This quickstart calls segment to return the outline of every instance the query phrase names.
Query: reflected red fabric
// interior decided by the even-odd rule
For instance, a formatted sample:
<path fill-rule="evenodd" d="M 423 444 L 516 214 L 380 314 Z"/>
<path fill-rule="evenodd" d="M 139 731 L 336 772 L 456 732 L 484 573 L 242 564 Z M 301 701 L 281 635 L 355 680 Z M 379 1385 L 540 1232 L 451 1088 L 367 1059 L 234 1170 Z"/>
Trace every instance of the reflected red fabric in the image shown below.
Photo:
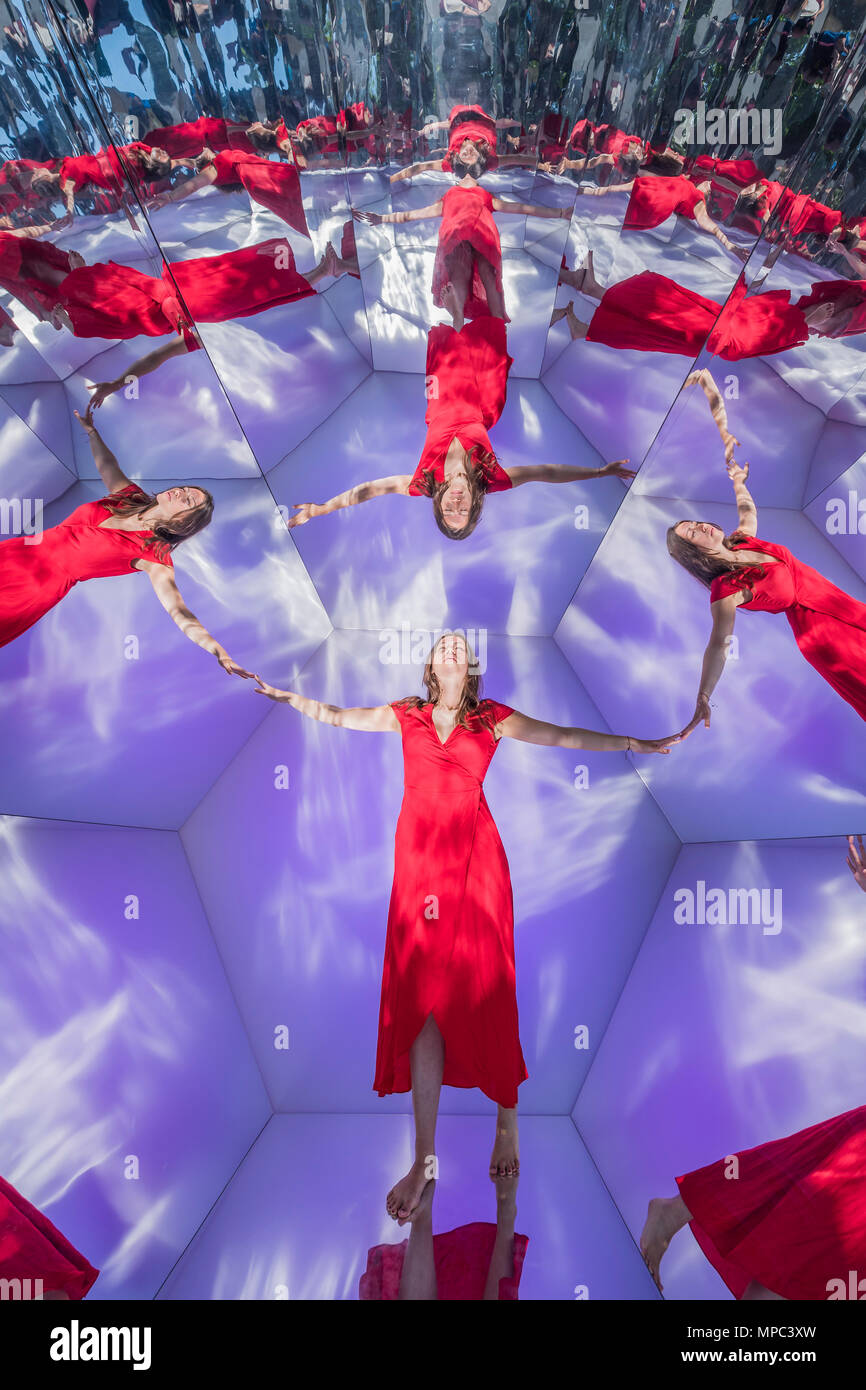
<path fill-rule="evenodd" d="M 483 1296 L 497 1229 L 494 1224 L 477 1222 L 432 1236 L 438 1300 L 481 1301 Z M 359 1282 L 359 1300 L 390 1301 L 398 1298 L 404 1259 L 409 1243 L 408 1238 L 397 1244 L 382 1244 L 369 1249 L 366 1269 Z M 518 1300 L 519 1286 L 528 1243 L 527 1236 L 514 1233 L 513 1273 L 499 1280 L 498 1301 Z"/>
<path fill-rule="evenodd" d="M 717 578 L 712 582 L 710 602 L 714 602 L 745 588 L 752 593 L 752 599 L 739 606 L 756 611 L 785 613 L 802 655 L 836 691 L 866 720 L 866 606 L 834 585 L 817 571 L 797 559 L 786 547 L 751 537 L 732 539 L 732 547 L 758 550 L 776 558 L 779 563 L 765 565 L 763 576 L 758 566 L 751 566 Z"/>
<path fill-rule="evenodd" d="M 449 134 L 448 153 L 441 163 L 444 171 L 451 171 L 453 157 L 458 154 L 462 144 L 467 139 L 486 149 L 487 155 L 487 171 L 493 171 L 498 165 L 496 150 L 497 135 L 495 123 L 479 106 L 454 106 L 449 114 Z M 467 113 L 466 118 L 454 124 L 456 118 Z"/>
<path fill-rule="evenodd" d="M 71 180 L 75 193 L 90 184 L 117 194 L 126 184 L 125 172 L 116 149 L 112 146 L 93 155 L 88 154 L 64 158 L 59 168 L 61 185 Z M 149 153 L 152 147 L 137 141 L 119 147 L 122 154 L 130 155 L 138 151 Z M 130 161 L 130 168 L 135 169 L 135 161 Z"/>
<path fill-rule="evenodd" d="M 512 890 L 507 858 L 481 786 L 497 745 L 493 727 L 513 712 L 510 706 L 486 698 L 442 744 L 433 723 L 431 704 L 411 708 L 395 701 L 392 706 L 401 726 L 404 763 L 404 794 L 395 838 L 395 870 L 387 924 L 374 1089 L 382 1096 L 411 1089 L 409 1049 L 431 1012 L 444 1039 L 444 1085 L 479 1089 L 506 1109 L 517 1106 L 517 1086 L 528 1076 L 519 1040 L 515 979 Z"/>
<path fill-rule="evenodd" d="M 676 1179 L 682 1199 L 692 1215 L 691 1228 L 703 1252 L 738 1300 L 752 1280 L 789 1300 L 826 1301 L 829 1282 L 841 1279 L 847 1284 L 850 1269 L 862 1279 L 866 1263 L 866 1105 L 793 1134 L 737 1154 L 739 1177 L 725 1177 L 729 1157 Z"/>
<path fill-rule="evenodd" d="M 217 153 L 212 165 L 216 173 L 216 186 L 241 182 L 252 200 L 266 207 L 303 235 L 309 237 L 298 171 L 294 164 L 282 163 L 240 150 L 226 150 Z"/>
<path fill-rule="evenodd" d="M 49 283 L 40 277 L 40 271 L 59 271 L 66 276 L 70 271 L 69 255 L 49 241 L 18 236 L 7 232 L 0 232 L 0 285 L 29 308 L 50 311 L 60 302 L 61 287 Z"/>
<path fill-rule="evenodd" d="M 466 242 L 477 255 L 484 258 L 493 268 L 497 289 L 502 292 L 502 273 L 500 237 L 493 215 L 493 199 L 489 191 L 479 186 L 472 187 L 455 185 L 444 195 L 432 284 L 432 294 L 435 305 L 442 307 L 442 291 L 453 274 L 448 260 L 456 255 L 465 257 L 467 271 L 469 258 L 462 246 Z M 472 318 L 490 314 L 486 292 L 473 257 L 471 282 L 464 310 L 465 318 Z"/>
<path fill-rule="evenodd" d="M 181 330 L 191 351 L 198 345 L 176 294 L 176 283 L 193 321 L 218 322 L 259 313 L 269 308 L 315 294 L 315 290 L 296 270 L 293 251 L 285 238 L 278 238 L 221 255 L 174 261 L 161 280 L 112 262 L 82 267 L 71 272 L 62 285 L 62 301 L 70 315 L 76 336 L 124 339 L 142 334 L 157 336 Z"/>
<path fill-rule="evenodd" d="M 195 121 L 152 130 L 147 133 L 146 138 L 149 145 L 163 149 L 173 158 L 196 157 L 206 146 L 217 152 L 230 147 L 230 139 L 225 119 L 203 116 Z"/>
<path fill-rule="evenodd" d="M 58 167 L 58 160 L 40 161 L 17 159 L 5 161 L 0 169 L 0 209 L 4 213 L 10 213 L 19 207 L 32 206 L 44 200 L 45 195 L 36 188 L 32 188 L 32 176 L 35 171 L 44 169 L 52 170 Z"/>
<path fill-rule="evenodd" d="M 591 141 L 595 134 L 596 127 L 584 117 L 576 122 L 569 136 L 568 145 L 583 153 L 588 153 Z"/>
<path fill-rule="evenodd" d="M 650 176 L 636 176 L 623 223 L 623 229 L 646 229 L 658 226 L 674 212 L 693 220 L 695 207 L 703 201 L 703 197 L 689 179 L 683 176 L 662 177 Z"/>
<path fill-rule="evenodd" d="M 4 1179 L 0 1176 L 0 1277 L 7 1279 L 42 1279 L 43 1292 L 66 1292 L 71 1300 L 83 1299 L 100 1273 L 75 1248 L 43 1213 L 25 1199 Z"/>
<path fill-rule="evenodd" d="M 635 135 L 629 134 L 608 123 L 595 128 L 595 147 L 597 152 L 610 154 L 618 159 L 624 152 L 643 153 L 649 148 L 645 141 Z"/>
<path fill-rule="evenodd" d="M 324 154 L 339 152 L 339 141 L 337 137 L 337 125 L 334 117 L 321 115 L 298 121 L 296 129 L 300 131 L 304 130 L 313 137 L 313 144 L 316 152 Z"/>
<path fill-rule="evenodd" d="M 511 479 L 496 461 L 487 431 L 500 417 L 505 404 L 508 374 L 513 360 L 507 353 L 505 325 L 502 320 L 488 316 L 466 323 L 459 333 L 446 324 L 429 330 L 426 366 L 428 405 L 425 417 L 428 429 L 423 452 L 408 489 L 410 496 L 430 495 L 433 481 L 443 482 L 445 459 L 452 440 L 457 436 L 466 450 L 479 445 L 480 457 L 476 454 L 471 462 L 483 472 L 488 492 L 512 488 Z"/>
<path fill-rule="evenodd" d="M 136 532 L 99 527 L 112 514 L 100 499 L 80 505 L 58 525 L 43 532 L 39 543 L 31 544 L 22 535 L 0 541 L 0 647 L 4 646 L 29 629 L 63 598 L 76 583 L 90 579 L 128 574 L 138 559 L 151 560 L 174 568 L 170 554 L 162 554 L 148 545 L 149 531 Z M 118 491 L 114 496 L 135 495 L 142 490 L 133 484 Z"/>

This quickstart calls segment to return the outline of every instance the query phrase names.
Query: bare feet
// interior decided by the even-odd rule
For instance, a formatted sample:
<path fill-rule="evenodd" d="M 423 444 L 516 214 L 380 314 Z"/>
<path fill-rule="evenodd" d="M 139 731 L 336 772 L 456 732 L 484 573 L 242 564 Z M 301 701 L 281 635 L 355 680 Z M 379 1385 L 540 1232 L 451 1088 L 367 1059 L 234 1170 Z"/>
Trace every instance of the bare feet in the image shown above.
<path fill-rule="evenodd" d="M 489 1174 L 494 1181 L 497 1177 L 512 1177 L 520 1172 L 518 1129 L 516 1111 L 500 1111 L 497 1120 L 496 1136 L 490 1163 Z"/>
<path fill-rule="evenodd" d="M 682 1209 L 682 1199 L 679 1197 L 663 1198 L 654 1198 L 649 1201 L 647 1218 L 640 1239 L 640 1249 L 646 1264 L 660 1292 L 664 1291 L 659 1276 L 659 1270 L 661 1259 L 673 1236 L 681 1228 L 682 1222 L 678 1217 L 677 1212 Z"/>
<path fill-rule="evenodd" d="M 577 319 L 574 309 L 573 301 L 566 306 L 566 315 L 571 334 L 572 340 L 583 339 L 586 337 L 588 330 L 588 325 Z"/>
<path fill-rule="evenodd" d="M 569 308 L 574 307 L 570 304 L 566 306 L 555 308 L 552 315 L 550 322 L 551 327 L 555 324 L 563 319 L 567 315 Z"/>
<path fill-rule="evenodd" d="M 333 244 L 329 241 L 326 247 L 322 260 L 324 274 L 330 276 L 336 276 L 339 272 L 339 266 L 337 254 Z"/>
<path fill-rule="evenodd" d="M 408 1219 L 411 1225 L 421 1224 L 426 1220 L 432 1220 L 432 1204 L 436 1183 L 435 1179 L 429 1179 L 425 1184 L 417 1204 Z M 405 1224 L 400 1220 L 398 1224 Z"/>
<path fill-rule="evenodd" d="M 55 329 L 59 330 L 65 327 L 68 331 L 72 332 L 73 328 L 71 320 L 67 311 L 64 306 L 58 304 L 53 307 L 49 314 L 49 320 Z"/>
<path fill-rule="evenodd" d="M 497 1224 L 501 1226 L 507 1226 L 513 1229 L 517 1209 L 516 1194 L 519 1181 L 519 1171 L 509 1176 L 497 1175 L 494 1180 L 496 1190 L 497 1210 Z"/>
<path fill-rule="evenodd" d="M 386 1201 L 386 1209 L 389 1215 L 401 1225 L 411 1218 L 417 1207 L 428 1182 L 427 1169 L 428 1160 L 416 1160 L 409 1171 L 389 1192 Z"/>
<path fill-rule="evenodd" d="M 453 283 L 449 280 L 443 288 L 441 293 L 442 305 L 451 316 L 455 331 L 460 332 L 464 324 L 464 306 L 459 300 Z"/>
<path fill-rule="evenodd" d="M 75 251 L 69 251 L 69 261 L 71 268 L 75 269 L 83 267 L 86 263 L 84 257 L 79 253 Z"/>

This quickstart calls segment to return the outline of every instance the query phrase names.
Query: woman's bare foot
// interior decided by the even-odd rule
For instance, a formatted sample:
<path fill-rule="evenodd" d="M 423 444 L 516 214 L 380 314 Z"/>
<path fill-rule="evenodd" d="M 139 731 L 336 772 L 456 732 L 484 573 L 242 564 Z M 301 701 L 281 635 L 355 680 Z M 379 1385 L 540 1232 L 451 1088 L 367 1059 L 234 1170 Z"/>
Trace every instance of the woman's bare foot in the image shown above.
<path fill-rule="evenodd" d="M 386 1201 L 386 1209 L 389 1215 L 401 1225 L 410 1219 L 418 1204 L 428 1181 L 428 1159 L 416 1159 L 409 1171 L 389 1192 Z"/>
<path fill-rule="evenodd" d="M 518 1130 L 516 1110 L 506 1111 L 500 1107 L 497 1119 L 496 1137 L 491 1157 L 489 1172 L 492 1179 L 502 1176 L 513 1176 L 520 1172 Z"/>
<path fill-rule="evenodd" d="M 75 251 L 69 251 L 69 262 L 72 269 L 82 268 L 86 263 L 84 257 L 79 253 Z"/>
<path fill-rule="evenodd" d="M 323 273 L 327 276 L 336 276 L 339 272 L 339 259 L 333 244 L 329 241 L 327 244 L 322 260 Z"/>
<path fill-rule="evenodd" d="M 659 1276 L 660 1261 L 672 1238 L 689 1218 L 681 1197 L 677 1196 L 669 1198 L 654 1198 L 649 1201 L 647 1218 L 640 1239 L 640 1250 L 646 1264 L 660 1292 L 664 1291 Z"/>
<path fill-rule="evenodd" d="M 411 1225 L 422 1224 L 426 1221 L 432 1221 L 432 1204 L 436 1183 L 435 1179 L 427 1179 L 416 1206 L 407 1219 Z M 398 1221 L 401 1226 L 405 1221 Z"/>
<path fill-rule="evenodd" d="M 572 305 L 562 306 L 554 309 L 550 322 L 551 327 L 562 320 L 567 314 L 569 309 Z"/>
<path fill-rule="evenodd" d="M 441 293 L 442 305 L 451 316 L 455 331 L 460 332 L 464 324 L 464 305 L 460 303 L 453 283 L 449 280 L 444 286 Z"/>
<path fill-rule="evenodd" d="M 62 305 L 58 304 L 51 311 L 48 317 L 54 328 L 58 330 L 65 328 L 72 333 L 73 326 L 67 310 Z"/>
<path fill-rule="evenodd" d="M 582 339 L 586 338 L 589 325 L 577 319 L 574 309 L 574 305 L 571 301 L 566 307 L 566 315 L 571 335 L 572 340 Z"/>
<path fill-rule="evenodd" d="M 509 1176 L 497 1175 L 494 1180 L 496 1190 L 497 1210 L 497 1225 L 508 1227 L 513 1230 L 517 1210 L 516 1195 L 519 1179 L 519 1171 Z"/>
<path fill-rule="evenodd" d="M 599 284 L 594 275 L 593 250 L 588 250 L 585 264 L 583 268 L 584 276 L 580 289 L 583 294 L 600 299 L 604 292 L 603 287 Z"/>

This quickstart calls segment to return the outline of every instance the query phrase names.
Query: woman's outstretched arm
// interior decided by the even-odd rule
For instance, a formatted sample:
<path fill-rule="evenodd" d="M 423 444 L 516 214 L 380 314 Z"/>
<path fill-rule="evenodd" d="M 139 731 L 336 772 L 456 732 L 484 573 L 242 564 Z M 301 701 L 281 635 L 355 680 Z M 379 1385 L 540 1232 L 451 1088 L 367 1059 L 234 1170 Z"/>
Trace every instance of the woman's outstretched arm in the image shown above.
<path fill-rule="evenodd" d="M 636 471 L 625 467 L 629 460 L 624 459 L 604 465 L 599 469 L 548 464 L 517 466 L 503 469 L 511 478 L 513 488 L 529 482 L 563 483 L 615 476 L 631 482 L 636 475 Z"/>
<path fill-rule="evenodd" d="M 738 530 L 746 535 L 753 536 L 757 535 L 757 510 L 753 499 L 746 485 L 746 481 L 749 471 L 749 465 L 746 461 L 741 467 L 733 459 L 726 468 L 733 484 L 738 513 Z"/>
<path fill-rule="evenodd" d="M 294 692 L 281 690 L 266 683 L 257 675 L 258 687 L 255 692 L 279 703 L 287 703 L 307 717 L 334 726 L 369 732 L 399 732 L 400 724 L 390 704 L 373 707 L 342 708 L 302 696 Z"/>
<path fill-rule="evenodd" d="M 164 362 L 175 356 L 183 355 L 190 350 L 181 335 L 143 356 L 127 368 L 124 373 L 113 381 L 96 384 L 90 402 L 90 409 L 100 406 L 108 396 L 122 389 L 128 383 L 128 378 L 138 378 L 154 371 Z"/>
<path fill-rule="evenodd" d="M 545 746 L 555 746 L 592 751 L 605 751 L 650 753 L 668 753 L 671 746 L 680 740 L 680 734 L 657 740 L 644 740 L 634 736 L 610 734 L 576 727 L 561 726 L 532 718 L 517 711 L 513 712 L 496 725 L 502 736 L 514 738 L 520 741 Z"/>
<path fill-rule="evenodd" d="M 135 567 L 147 573 L 157 597 L 166 611 L 184 635 L 204 650 L 216 657 L 221 667 L 228 673 L 255 680 L 255 674 L 243 668 L 233 661 L 218 641 L 213 637 L 185 604 L 178 588 L 172 571 L 164 565 L 156 561 L 140 560 Z"/>
<path fill-rule="evenodd" d="M 88 409 L 83 417 L 77 410 L 73 412 L 87 433 L 95 462 L 99 473 L 108 493 L 114 493 L 130 485 L 131 481 L 122 471 L 115 456 L 102 439 L 92 421 L 92 405 L 88 405 Z"/>
<path fill-rule="evenodd" d="M 705 368 L 690 373 L 684 383 L 684 387 L 699 384 L 707 399 L 713 419 L 719 431 L 725 451 L 726 464 L 732 460 L 734 447 L 740 447 L 740 441 L 729 432 L 726 410 L 723 398 L 710 371 Z"/>
<path fill-rule="evenodd" d="M 504 213 L 509 213 L 557 219 L 564 218 L 570 219 L 572 215 L 572 209 L 567 207 L 553 208 L 502 199 L 494 195 L 492 201 L 494 210 Z"/>
<path fill-rule="evenodd" d="M 325 504 L 292 504 L 296 511 L 287 523 L 289 529 L 304 524 L 310 520 L 387 494 L 400 493 L 408 495 L 408 488 L 413 475 L 395 475 L 388 477 L 364 482 L 330 499 Z"/>
<path fill-rule="evenodd" d="M 727 657 L 727 641 L 734 629 L 736 609 L 746 596 L 742 593 L 736 593 L 715 601 L 711 605 L 713 628 L 704 653 L 699 689 L 693 718 L 681 733 L 681 737 L 686 738 L 699 723 L 703 722 L 706 728 L 710 727 L 710 697 L 722 675 Z"/>
<path fill-rule="evenodd" d="M 738 246 L 730 240 L 719 226 L 708 214 L 705 202 L 701 201 L 694 207 L 694 218 L 697 225 L 701 230 L 716 238 L 725 249 L 732 253 L 745 263 L 749 258 L 749 250 Z"/>
<path fill-rule="evenodd" d="M 421 208 L 381 214 L 364 210 L 352 208 L 352 213 L 354 218 L 372 225 L 391 224 L 399 224 L 441 216 L 443 207 L 443 199 L 435 203 Z"/>
<path fill-rule="evenodd" d="M 202 188 L 213 184 L 216 179 L 216 169 L 211 165 L 202 170 L 191 178 L 177 185 L 173 189 L 157 195 L 147 202 L 148 210 L 155 210 L 171 203 L 176 203 L 190 196 Z"/>
<path fill-rule="evenodd" d="M 414 163 L 406 168 L 391 175 L 389 181 L 394 182 L 408 179 L 419 173 L 430 170 L 435 170 L 442 171 L 442 160 L 430 160 L 430 161 Z"/>

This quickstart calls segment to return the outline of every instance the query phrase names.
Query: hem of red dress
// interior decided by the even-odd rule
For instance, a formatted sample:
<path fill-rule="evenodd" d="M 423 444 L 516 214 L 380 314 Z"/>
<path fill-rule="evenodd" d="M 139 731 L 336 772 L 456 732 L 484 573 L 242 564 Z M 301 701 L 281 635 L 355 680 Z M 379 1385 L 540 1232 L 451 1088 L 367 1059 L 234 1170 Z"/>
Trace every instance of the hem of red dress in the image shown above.
<path fill-rule="evenodd" d="M 459 1083 L 442 1081 L 442 1086 L 449 1086 L 454 1089 L 477 1089 L 494 1103 L 505 1109 L 513 1109 L 517 1107 L 518 1101 L 517 1088 L 514 1093 L 513 1098 L 503 1099 L 494 1095 L 478 1082 L 471 1082 Z M 388 1089 L 382 1089 L 378 1083 L 374 1082 L 372 1088 L 380 1098 L 396 1094 L 407 1094 L 411 1092 L 411 1084 L 401 1088 L 395 1086 Z M 518 1087 L 529 1078 L 528 1073 L 517 1083 Z"/>

